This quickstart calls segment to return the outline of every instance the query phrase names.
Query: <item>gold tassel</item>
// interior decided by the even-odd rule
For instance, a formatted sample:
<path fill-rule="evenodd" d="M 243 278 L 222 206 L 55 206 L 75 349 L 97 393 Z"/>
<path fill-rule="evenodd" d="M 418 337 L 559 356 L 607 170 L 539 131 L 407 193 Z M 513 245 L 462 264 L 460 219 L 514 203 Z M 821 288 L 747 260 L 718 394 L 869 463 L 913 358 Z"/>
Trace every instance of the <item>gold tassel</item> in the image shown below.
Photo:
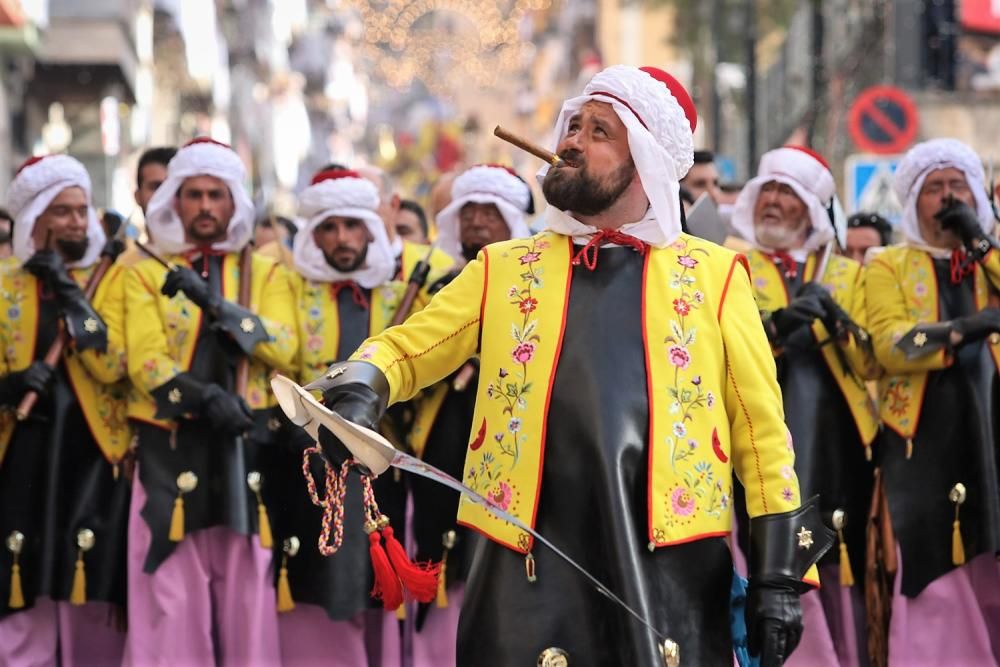
<path fill-rule="evenodd" d="M 445 549 L 441 563 L 441 567 L 438 580 L 438 585 L 436 597 L 436 606 L 439 608 L 447 608 L 449 604 L 447 593 L 446 578 L 448 550 Z"/>
<path fill-rule="evenodd" d="M 11 575 L 10 594 L 8 604 L 9 609 L 20 609 L 25 606 L 25 602 L 22 585 L 20 567 L 15 556 L 14 562 L 12 568 Z"/>
<path fill-rule="evenodd" d="M 406 605 L 405 603 L 396 608 L 395 614 L 398 621 L 405 621 L 407 617 L 406 610 Z"/>
<path fill-rule="evenodd" d="M 532 553 L 528 552 L 525 557 L 525 564 L 527 580 L 531 583 L 533 583 L 537 580 L 535 562 Z"/>
<path fill-rule="evenodd" d="M 185 534 L 185 520 L 183 496 L 180 492 L 175 500 L 171 518 L 169 534 L 169 540 L 173 542 L 179 542 L 183 541 Z"/>
<path fill-rule="evenodd" d="M 83 549 L 78 552 L 78 557 L 75 564 L 75 569 L 70 597 L 70 604 L 76 606 L 81 606 L 86 604 L 86 581 L 85 566 L 83 558 Z"/>
<path fill-rule="evenodd" d="M 258 495 L 258 524 L 259 538 L 261 546 L 266 549 L 271 549 L 273 546 L 273 538 L 271 528 L 267 511 L 265 506 Z"/>
<path fill-rule="evenodd" d="M 855 582 L 846 543 L 843 537 L 842 531 L 838 531 L 840 543 L 839 547 L 840 553 L 840 581 L 842 586 L 847 587 L 853 586 Z"/>
<path fill-rule="evenodd" d="M 952 540 L 952 561 L 954 565 L 959 566 L 965 564 L 965 555 L 964 546 L 960 530 L 960 522 L 957 516 L 956 510 L 956 518 L 953 523 Z"/>
<path fill-rule="evenodd" d="M 282 564 L 280 568 L 279 573 L 277 592 L 277 611 L 282 613 L 289 612 L 295 609 L 295 604 L 291 592 L 288 577 L 287 560 L 287 556 L 283 556 Z"/>
<path fill-rule="evenodd" d="M 912 458 L 913 448 L 913 442 L 912 438 L 908 438 L 906 442 L 905 457 L 908 460 Z"/>

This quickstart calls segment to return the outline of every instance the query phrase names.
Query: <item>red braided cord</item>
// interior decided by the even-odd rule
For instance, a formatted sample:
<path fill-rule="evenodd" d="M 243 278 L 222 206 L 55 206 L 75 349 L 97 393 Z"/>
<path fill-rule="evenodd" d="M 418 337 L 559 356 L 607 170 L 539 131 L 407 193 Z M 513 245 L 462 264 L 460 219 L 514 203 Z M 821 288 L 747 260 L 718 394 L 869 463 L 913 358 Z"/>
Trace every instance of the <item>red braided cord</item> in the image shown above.
<path fill-rule="evenodd" d="M 303 452 L 303 471 L 311 501 L 316 505 L 323 508 L 321 531 L 318 541 L 318 549 L 322 555 L 329 556 L 337 552 L 342 545 L 344 529 L 344 505 L 347 477 L 352 460 L 348 460 L 343 463 L 339 473 L 324 459 L 325 474 L 325 497 L 320 499 L 309 465 L 310 455 L 322 453 L 319 447 L 312 447 Z M 331 543 L 331 531 L 333 536 Z"/>

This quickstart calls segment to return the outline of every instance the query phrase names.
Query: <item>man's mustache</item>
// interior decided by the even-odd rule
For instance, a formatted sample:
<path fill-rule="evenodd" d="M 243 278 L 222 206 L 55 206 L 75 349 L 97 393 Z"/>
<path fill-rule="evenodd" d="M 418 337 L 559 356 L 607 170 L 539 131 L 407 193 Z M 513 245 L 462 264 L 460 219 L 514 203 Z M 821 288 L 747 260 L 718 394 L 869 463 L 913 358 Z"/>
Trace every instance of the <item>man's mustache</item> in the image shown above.
<path fill-rule="evenodd" d="M 558 156 L 569 166 L 576 168 L 584 167 L 586 163 L 584 156 L 582 152 L 574 149 L 567 149 L 558 153 Z"/>
<path fill-rule="evenodd" d="M 198 222 L 204 220 L 211 220 L 212 222 L 219 223 L 218 219 L 214 216 L 210 214 L 201 214 L 196 217 L 195 222 Z"/>

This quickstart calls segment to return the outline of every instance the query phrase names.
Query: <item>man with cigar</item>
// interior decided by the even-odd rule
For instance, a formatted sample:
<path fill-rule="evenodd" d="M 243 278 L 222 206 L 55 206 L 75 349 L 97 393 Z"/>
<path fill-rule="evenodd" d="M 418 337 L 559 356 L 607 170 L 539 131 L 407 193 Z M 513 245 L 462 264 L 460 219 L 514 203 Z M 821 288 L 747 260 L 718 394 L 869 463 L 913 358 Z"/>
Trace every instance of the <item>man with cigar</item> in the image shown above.
<path fill-rule="evenodd" d="M 121 268 L 113 265 L 115 244 L 106 244 L 106 236 L 90 203 L 91 181 L 81 162 L 61 155 L 31 159 L 18 170 L 8 193 L 8 203 L 15 220 L 13 243 L 16 264 L 0 275 L 0 465 L 0 616 L 0 665 L 117 664 L 121 659 L 125 638 L 120 622 L 125 600 L 126 522 L 130 485 L 121 471 L 130 440 L 126 409 L 123 285 Z M 63 334 L 67 338 L 53 366 L 44 359 Z M 90 300 L 85 292 L 92 280 L 97 289 Z"/>
<path fill-rule="evenodd" d="M 126 278 L 127 341 L 130 376 L 135 387 L 128 413 L 136 427 L 138 463 L 129 522 L 129 637 L 124 663 L 131 665 L 210 664 L 220 656 L 232 664 L 265 665 L 279 662 L 275 597 L 271 579 L 271 540 L 269 520 L 260 495 L 269 483 L 269 472 L 260 468 L 256 450 L 272 437 L 272 403 L 266 384 L 271 369 L 290 370 L 297 347 L 291 286 L 285 270 L 264 257 L 246 257 L 253 224 L 253 206 L 243 184 L 246 174 L 239 157 L 229 146 L 201 138 L 182 147 L 169 163 L 166 179 L 149 202 L 147 222 L 162 258 L 148 258 L 131 267 Z M 245 386 L 236 386 L 241 367 L 246 368 Z"/>
<path fill-rule="evenodd" d="M 282 663 L 289 665 L 305 665 L 323 661 L 329 665 L 400 665 L 400 635 L 395 613 L 388 612 L 371 599 L 372 573 L 360 501 L 346 503 L 344 545 L 332 556 L 323 556 L 316 547 L 323 512 L 312 503 L 302 475 L 303 432 L 297 429 L 282 438 L 284 445 L 267 453 L 273 482 L 268 491 L 269 504 L 273 507 L 276 544 L 281 546 L 278 588 Z M 321 373 L 335 361 L 347 359 L 364 339 L 385 329 L 400 307 L 405 285 L 392 280 L 396 263 L 381 219 L 376 212 L 379 200 L 375 186 L 351 170 L 327 170 L 317 173 L 299 198 L 299 212 L 306 225 L 296 236 L 293 253 L 295 297 L 299 345 L 295 375 L 304 382 Z M 374 483 L 383 512 L 391 518 L 400 540 L 403 536 L 406 492 L 401 481 L 388 475 Z M 350 478 L 347 493 L 352 500 L 362 492 L 359 477 Z M 323 465 L 317 461 L 312 466 L 315 479 L 324 479 Z"/>
<path fill-rule="evenodd" d="M 995 226 L 979 157 L 966 145 L 954 139 L 937 139 L 918 144 L 906 154 L 895 172 L 895 190 L 903 206 L 902 231 L 906 242 L 884 249 L 867 269 L 867 310 L 876 354 L 887 373 L 879 384 L 885 433 L 878 462 L 896 544 L 885 544 L 882 549 L 898 553 L 888 639 L 889 665 L 942 664 L 982 665 L 1000 662 L 1000 565 L 995 556 L 1000 550 L 1000 484 L 997 386 L 1000 322 L 996 293 L 1000 287 L 1000 256 L 991 237 Z"/>
<path fill-rule="evenodd" d="M 652 624 L 653 633 L 528 534 L 466 499 L 459 503 L 459 522 L 485 535 L 474 555 L 458 630 L 458 665 L 586 664 L 675 665 L 677 648 L 683 664 L 731 666 L 734 654 L 729 619 L 732 560 L 725 539 L 730 529 L 733 468 L 748 489 L 753 544 L 747 613 L 751 652 L 762 655 L 764 666 L 779 665 L 794 648 L 801 632 L 800 594 L 804 577 L 831 542 L 813 503 L 802 504 L 794 472 L 791 440 L 783 423 L 773 360 L 754 302 L 746 267 L 736 254 L 681 233 L 678 181 L 691 165 L 696 112 L 688 94 L 673 77 L 659 69 L 614 66 L 593 77 L 582 96 L 565 102 L 555 129 L 560 166 L 543 169 L 547 232 L 488 246 L 427 307 L 404 324 L 366 341 L 348 362 L 316 382 L 330 408 L 356 423 L 372 425 L 387 406 L 444 377 L 477 351 L 481 359 L 478 399 L 461 480 L 496 506 L 534 527 Z M 332 459 L 343 457 L 340 443 L 323 431 L 323 448 Z"/>
<path fill-rule="evenodd" d="M 819 565 L 822 589 L 803 596 L 805 629 L 802 642 L 789 664 L 814 665 L 856 664 L 858 650 L 864 651 L 862 624 L 853 622 L 855 609 L 862 610 L 862 592 L 852 582 L 863 580 L 865 517 L 869 505 L 872 477 L 870 448 L 878 431 L 878 417 L 863 383 L 880 372 L 864 328 L 865 306 L 861 264 L 832 253 L 836 233 L 828 210 L 835 188 L 833 176 L 821 155 L 804 147 L 785 146 L 763 154 L 757 175 L 742 190 L 733 210 L 733 226 L 753 247 L 748 256 L 757 305 L 775 357 L 786 422 L 796 446 L 795 470 L 804 496 L 819 495 L 821 515 L 828 524 L 836 524 L 848 550 L 830 550 Z"/>

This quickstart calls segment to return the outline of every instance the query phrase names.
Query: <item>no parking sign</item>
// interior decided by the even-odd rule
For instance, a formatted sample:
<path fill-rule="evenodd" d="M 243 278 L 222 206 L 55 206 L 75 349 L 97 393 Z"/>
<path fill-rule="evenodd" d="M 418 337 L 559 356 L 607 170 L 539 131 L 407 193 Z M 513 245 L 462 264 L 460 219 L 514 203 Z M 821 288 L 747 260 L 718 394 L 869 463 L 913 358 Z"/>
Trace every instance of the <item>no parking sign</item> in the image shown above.
<path fill-rule="evenodd" d="M 848 123 L 848 128 L 854 142 L 862 151 L 878 154 L 896 154 L 906 152 L 916 137 L 919 119 L 916 107 L 911 98 L 900 89 L 892 86 L 874 86 L 863 91 L 856 99 L 851 108 Z"/>

